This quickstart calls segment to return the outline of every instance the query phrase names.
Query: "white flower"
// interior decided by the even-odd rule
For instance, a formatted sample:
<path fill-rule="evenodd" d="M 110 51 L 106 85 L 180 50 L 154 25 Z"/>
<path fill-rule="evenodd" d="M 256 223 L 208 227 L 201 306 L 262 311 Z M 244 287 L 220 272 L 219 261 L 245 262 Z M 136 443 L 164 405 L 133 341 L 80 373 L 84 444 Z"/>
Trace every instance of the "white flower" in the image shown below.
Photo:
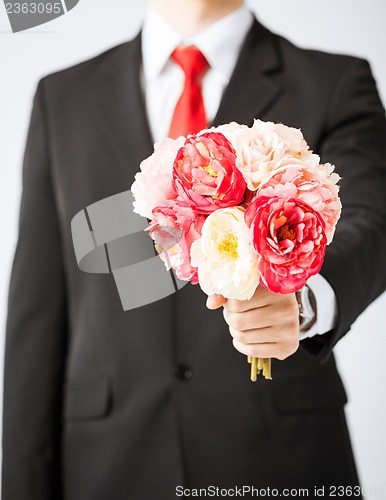
<path fill-rule="evenodd" d="M 243 125 L 230 124 L 223 129 L 226 136 L 232 144 L 236 152 L 237 158 L 236 165 L 242 173 L 247 184 L 248 190 L 255 191 L 267 179 L 271 171 L 275 169 L 285 155 L 286 149 L 285 143 L 280 137 L 272 128 L 273 124 L 269 122 L 265 123 L 257 119 L 252 127 L 248 127 Z"/>
<path fill-rule="evenodd" d="M 312 154 L 307 143 L 304 138 L 301 130 L 279 123 L 277 124 L 271 124 L 274 132 L 282 139 L 285 144 L 286 148 L 286 152 L 295 157 L 304 159 Z"/>
<path fill-rule="evenodd" d="M 257 268 L 258 257 L 251 244 L 250 231 L 244 220 L 244 210 L 238 207 L 233 207 L 217 210 L 208 216 L 202 228 L 202 237 L 193 243 L 191 249 L 191 263 L 193 267 L 197 267 L 200 286 L 207 295 L 220 294 L 229 299 L 250 300 L 258 285 L 260 276 Z"/>
<path fill-rule="evenodd" d="M 173 164 L 178 151 L 184 144 L 185 138 L 182 136 L 177 139 L 166 138 L 163 142 L 155 144 L 153 154 L 149 157 L 142 161 L 140 167 L 141 171 L 135 175 L 135 180 L 131 187 L 131 190 L 135 199 L 133 204 L 134 208 L 134 212 L 149 219 L 153 219 L 152 210 L 156 207 L 162 205 L 166 200 L 175 199 L 177 195 L 174 190 L 172 184 L 172 178 Z"/>
<path fill-rule="evenodd" d="M 320 160 L 319 156 L 313 153 L 306 141 L 300 129 L 293 128 L 280 123 L 275 124 L 267 121 L 267 125 L 271 127 L 274 132 L 283 140 L 286 150 L 283 158 L 279 165 L 282 166 L 292 163 L 296 163 L 298 161 L 306 164 L 310 167 L 318 166 Z"/>

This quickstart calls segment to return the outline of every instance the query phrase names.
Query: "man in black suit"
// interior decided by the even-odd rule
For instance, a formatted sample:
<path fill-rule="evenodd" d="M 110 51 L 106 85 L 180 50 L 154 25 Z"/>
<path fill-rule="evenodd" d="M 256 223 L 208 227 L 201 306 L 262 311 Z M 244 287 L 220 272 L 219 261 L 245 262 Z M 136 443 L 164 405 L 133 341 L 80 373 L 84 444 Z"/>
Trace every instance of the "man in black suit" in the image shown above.
<path fill-rule="evenodd" d="M 25 155 L 19 241 L 11 281 L 5 357 L 3 500 L 171 500 L 185 488 L 253 486 L 257 488 L 308 488 L 311 498 L 315 487 L 330 486 L 359 486 L 344 415 L 345 392 L 331 351 L 366 307 L 384 291 L 386 282 L 386 130 L 385 115 L 367 62 L 359 59 L 299 49 L 253 20 L 243 40 L 228 82 L 219 76 L 219 108 L 207 111 L 213 125 L 233 120 L 250 125 L 256 117 L 301 128 L 312 148 L 325 160 L 336 164 L 341 177 L 341 197 L 344 209 L 333 244 L 329 247 L 321 273 L 333 291 L 338 310 L 331 331 L 302 340 L 298 349 L 299 319 L 294 295 L 276 296 L 260 289 L 247 308 L 234 301 L 224 304 L 225 317 L 240 352 L 281 358 L 273 362 L 274 382 L 249 382 L 244 357 L 233 351 L 222 311 L 205 308 L 206 297 L 197 286 L 186 286 L 176 294 L 142 307 L 123 312 L 114 282 L 105 275 L 80 273 L 73 252 L 70 224 L 73 216 L 90 204 L 129 188 L 141 161 L 152 152 L 152 143 L 167 125 L 154 125 L 157 108 L 142 59 L 141 35 L 89 61 L 47 77 L 38 84 Z M 154 2 L 160 25 L 175 26 L 189 37 L 212 28 L 242 7 L 242 1 L 159 0 Z M 271 351 L 258 333 L 265 303 L 271 312 L 264 326 L 273 326 L 277 334 Z M 214 309 L 223 303 L 217 296 L 208 305 Z M 160 32 L 153 35 L 161 42 Z"/>

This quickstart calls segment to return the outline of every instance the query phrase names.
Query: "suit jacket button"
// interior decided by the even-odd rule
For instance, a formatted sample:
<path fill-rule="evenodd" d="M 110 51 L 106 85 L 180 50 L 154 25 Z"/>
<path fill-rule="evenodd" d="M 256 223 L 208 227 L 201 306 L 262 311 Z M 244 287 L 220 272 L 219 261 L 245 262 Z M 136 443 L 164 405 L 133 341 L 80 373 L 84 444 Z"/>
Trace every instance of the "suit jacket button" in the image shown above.
<path fill-rule="evenodd" d="M 179 364 L 174 367 L 173 372 L 175 377 L 181 380 L 186 381 L 191 380 L 193 376 L 193 370 L 189 367 L 185 365 Z"/>

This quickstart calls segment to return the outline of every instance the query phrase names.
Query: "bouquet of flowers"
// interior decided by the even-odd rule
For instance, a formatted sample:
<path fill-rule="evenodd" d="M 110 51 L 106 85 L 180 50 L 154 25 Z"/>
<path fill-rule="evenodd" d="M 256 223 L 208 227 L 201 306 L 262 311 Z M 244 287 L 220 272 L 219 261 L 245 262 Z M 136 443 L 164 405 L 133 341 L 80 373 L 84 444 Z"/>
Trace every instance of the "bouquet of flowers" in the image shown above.
<path fill-rule="evenodd" d="M 332 240 L 341 209 L 337 183 L 340 178 L 334 171 L 334 165 L 320 163 L 320 158 L 311 151 L 300 130 L 283 125 L 256 120 L 252 127 L 235 123 L 226 124 L 173 140 L 169 138 L 155 145 L 154 153 L 142 162 L 131 189 L 134 196 L 134 211 L 149 219 L 148 231 L 168 270 L 173 268 L 178 278 L 197 284 L 209 295 L 218 294 L 230 299 L 247 300 L 251 298 L 259 284 L 276 293 L 292 293 L 300 290 L 311 276 L 319 272 L 323 262 L 326 247 Z M 248 358 L 251 368 L 251 379 L 255 380 L 260 371 L 270 380 L 270 359 Z"/>

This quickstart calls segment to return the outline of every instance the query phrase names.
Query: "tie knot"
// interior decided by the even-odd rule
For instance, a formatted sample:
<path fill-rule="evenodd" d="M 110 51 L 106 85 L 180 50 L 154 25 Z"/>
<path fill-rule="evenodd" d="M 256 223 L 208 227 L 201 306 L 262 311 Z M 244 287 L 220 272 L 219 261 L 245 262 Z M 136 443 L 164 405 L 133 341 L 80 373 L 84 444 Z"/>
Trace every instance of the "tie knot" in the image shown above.
<path fill-rule="evenodd" d="M 189 46 L 184 48 L 177 48 L 172 52 L 171 57 L 182 69 L 185 74 L 185 77 L 195 79 L 200 77 L 205 72 L 209 65 L 205 57 L 202 53 L 197 47 L 193 46 Z"/>

